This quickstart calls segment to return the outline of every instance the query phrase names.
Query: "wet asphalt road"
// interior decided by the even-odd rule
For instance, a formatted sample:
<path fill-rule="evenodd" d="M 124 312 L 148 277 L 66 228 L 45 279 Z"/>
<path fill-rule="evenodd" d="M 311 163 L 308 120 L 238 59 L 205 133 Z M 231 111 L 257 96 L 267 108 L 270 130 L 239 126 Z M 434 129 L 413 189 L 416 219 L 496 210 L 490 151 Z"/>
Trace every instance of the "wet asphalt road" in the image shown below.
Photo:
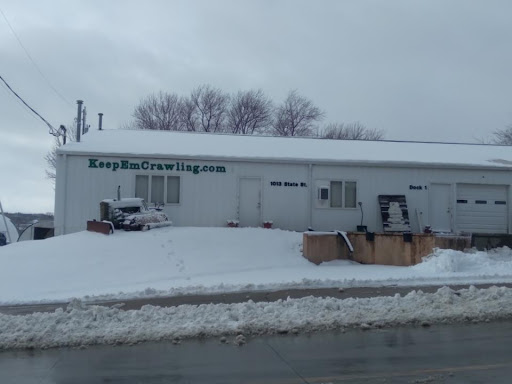
<path fill-rule="evenodd" d="M 0 383 L 40 384 L 59 383 L 305 383 L 508 383 L 512 381 L 512 321 L 478 324 L 436 325 L 428 328 L 404 327 L 394 329 L 352 330 L 337 332 L 247 338 L 247 344 L 237 347 L 230 337 L 226 345 L 218 339 L 182 341 L 179 346 L 170 342 L 148 343 L 131 346 L 94 346 L 83 349 L 71 349 L 0 351 Z M 137 309 L 146 304 L 165 306 L 186 304 L 221 303 L 243 302 L 250 299 L 254 301 L 271 301 L 308 296 L 357 297 L 390 296 L 397 293 L 404 295 L 414 289 L 421 289 L 425 292 L 435 292 L 440 286 L 424 287 L 390 287 L 337 289 L 287 290 L 272 292 L 254 292 L 124 300 L 124 309 Z M 0 313 L 23 314 L 39 311 L 53 311 L 59 307 L 65 307 L 67 303 L 49 305 L 0 307 Z M 110 306 L 119 302 L 96 303 Z M 468 286 L 450 286 L 455 290 Z M 477 285 L 484 289 L 490 285 Z"/>
<path fill-rule="evenodd" d="M 391 286 L 379 287 L 366 287 L 348 288 L 341 290 L 337 288 L 303 289 L 289 289 L 270 292 L 266 291 L 253 292 L 238 292 L 222 294 L 206 295 L 186 295 L 182 296 L 149 298 L 125 300 L 109 301 L 101 301 L 86 303 L 89 305 L 99 305 L 110 306 L 123 303 L 122 310 L 140 309 L 144 305 L 151 305 L 165 307 L 187 304 L 196 305 L 214 303 L 237 303 L 251 300 L 255 302 L 270 301 L 276 301 L 280 299 L 293 298 L 298 298 L 310 296 L 323 297 L 334 297 L 343 299 L 352 297 L 355 298 L 362 298 L 380 296 L 392 296 L 396 294 L 405 295 L 411 291 L 420 289 L 424 292 L 435 292 L 445 284 L 436 286 L 404 287 Z M 16 315 L 22 315 L 37 312 L 52 312 L 59 308 L 65 308 L 69 303 L 64 303 L 25 305 L 0 306 L 0 313 Z M 512 284 L 474 284 L 479 288 L 487 288 L 493 285 L 500 286 L 512 287 Z M 469 285 L 447 285 L 455 290 L 469 287 Z"/>
<path fill-rule="evenodd" d="M 495 323 L 444 325 L 428 327 L 406 327 L 394 329 L 378 329 L 369 331 L 355 330 L 294 336 L 290 335 L 248 338 L 245 345 L 222 344 L 218 339 L 184 341 L 177 346 L 169 342 L 147 343 L 131 346 L 97 346 L 84 349 L 66 349 L 0 352 L 0 384 L 46 384 L 145 383 L 149 384 L 172 383 L 247 383 L 251 384 L 356 383 L 510 383 L 512 375 L 512 321 Z"/>

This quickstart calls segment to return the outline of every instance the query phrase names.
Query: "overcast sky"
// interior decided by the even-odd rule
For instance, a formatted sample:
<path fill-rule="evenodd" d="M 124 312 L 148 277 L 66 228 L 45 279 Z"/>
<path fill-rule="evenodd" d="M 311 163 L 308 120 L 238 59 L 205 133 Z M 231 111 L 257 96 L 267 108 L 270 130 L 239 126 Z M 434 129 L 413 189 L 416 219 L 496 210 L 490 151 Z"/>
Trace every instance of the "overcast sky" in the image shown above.
<path fill-rule="evenodd" d="M 492 137 L 492 132 L 512 124 L 512 2 L 508 0 L 427 0 L 421 1 L 401 0 L 335 0 L 329 1 L 233 0 L 139 1 L 1 0 L 0 8 L 0 75 L 34 108 L 54 126 L 71 124 L 76 116 L 76 99 L 83 99 L 88 111 L 88 122 L 96 129 L 98 112 L 104 112 L 104 128 L 115 129 L 130 121 L 133 109 L 141 97 L 161 90 L 186 95 L 200 84 L 210 84 L 229 92 L 245 89 L 261 89 L 277 103 L 292 89 L 311 99 L 327 113 L 324 123 L 359 121 L 368 127 L 384 130 L 386 139 L 471 142 Z M 7 212 L 53 212 L 54 188 L 45 177 L 45 155 L 53 144 L 46 126 L 29 112 L 0 83 L 0 201 Z M 37 66 L 30 61 L 8 22 Z"/>

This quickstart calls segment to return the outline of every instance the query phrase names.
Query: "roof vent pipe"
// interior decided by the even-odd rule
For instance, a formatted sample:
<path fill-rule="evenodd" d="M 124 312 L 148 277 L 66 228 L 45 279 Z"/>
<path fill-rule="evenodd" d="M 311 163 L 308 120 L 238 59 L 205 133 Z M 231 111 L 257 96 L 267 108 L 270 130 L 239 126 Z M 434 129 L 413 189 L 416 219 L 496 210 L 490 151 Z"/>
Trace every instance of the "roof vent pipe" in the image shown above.
<path fill-rule="evenodd" d="M 63 145 L 67 144 L 66 143 L 67 136 L 65 135 L 67 135 L 67 131 L 65 126 L 64 125 L 60 125 L 59 129 L 60 131 L 61 136 L 62 134 L 63 140 Z"/>
<path fill-rule="evenodd" d="M 102 130 L 102 123 L 103 113 L 98 113 L 99 118 L 98 129 L 101 130 Z"/>
<path fill-rule="evenodd" d="M 77 113 L 77 121 L 76 140 L 78 142 L 80 142 L 81 127 L 82 117 L 82 107 L 83 101 L 81 100 L 77 100 L 77 106 L 78 104 Z"/>

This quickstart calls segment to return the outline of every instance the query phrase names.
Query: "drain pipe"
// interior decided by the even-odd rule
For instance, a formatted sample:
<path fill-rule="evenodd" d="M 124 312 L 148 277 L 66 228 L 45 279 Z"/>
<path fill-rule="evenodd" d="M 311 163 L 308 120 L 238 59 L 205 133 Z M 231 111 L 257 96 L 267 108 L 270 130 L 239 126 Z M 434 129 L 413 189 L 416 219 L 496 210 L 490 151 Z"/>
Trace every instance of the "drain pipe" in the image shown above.
<path fill-rule="evenodd" d="M 344 231 L 342 231 L 336 230 L 337 235 L 342 238 L 345 243 L 346 244 L 349 251 L 349 259 L 352 260 L 353 258 L 354 249 L 352 244 L 349 239 L 346 232 Z"/>
<path fill-rule="evenodd" d="M 313 199 L 314 199 L 313 190 L 314 190 L 312 182 L 313 182 L 312 172 L 313 164 L 311 163 L 309 164 L 308 165 L 308 187 L 309 191 L 308 196 L 308 202 L 307 206 L 308 210 L 308 230 L 313 227 L 312 226 L 312 221 Z"/>
<path fill-rule="evenodd" d="M 359 208 L 360 206 L 361 214 L 361 222 L 360 226 L 363 226 L 363 219 L 364 215 L 362 206 L 362 202 L 358 202 Z"/>

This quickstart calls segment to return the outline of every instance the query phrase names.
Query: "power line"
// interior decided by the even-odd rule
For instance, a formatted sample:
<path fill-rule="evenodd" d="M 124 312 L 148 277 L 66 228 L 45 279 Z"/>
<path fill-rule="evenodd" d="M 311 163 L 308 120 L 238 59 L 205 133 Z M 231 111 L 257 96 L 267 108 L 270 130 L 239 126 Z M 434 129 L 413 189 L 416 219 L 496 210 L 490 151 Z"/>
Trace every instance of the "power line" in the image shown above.
<path fill-rule="evenodd" d="M 39 118 L 35 115 L 34 114 L 27 111 L 25 105 L 17 98 L 12 93 L 3 82 L 0 82 L 0 87 L 1 85 L 2 90 L 4 90 L 6 94 L 10 98 L 16 103 L 17 107 L 18 108 L 22 111 L 27 113 L 30 117 L 38 121 L 39 123 Z"/>
<path fill-rule="evenodd" d="M 49 128 L 49 133 L 54 136 L 57 137 L 60 135 L 59 131 L 56 129 L 45 119 L 35 110 L 30 106 L 13 90 L 2 76 L 0 76 L 0 78 L 10 91 L 28 108 L 44 122 Z"/>
<path fill-rule="evenodd" d="M 4 12 L 0 8 L 0 12 L 11 31 L 29 59 L 33 65 L 42 77 L 46 82 L 49 87 L 53 90 L 58 97 L 70 106 L 73 107 L 73 104 L 62 95 L 51 83 L 41 70 L 26 48 L 23 44 L 8 20 Z"/>

